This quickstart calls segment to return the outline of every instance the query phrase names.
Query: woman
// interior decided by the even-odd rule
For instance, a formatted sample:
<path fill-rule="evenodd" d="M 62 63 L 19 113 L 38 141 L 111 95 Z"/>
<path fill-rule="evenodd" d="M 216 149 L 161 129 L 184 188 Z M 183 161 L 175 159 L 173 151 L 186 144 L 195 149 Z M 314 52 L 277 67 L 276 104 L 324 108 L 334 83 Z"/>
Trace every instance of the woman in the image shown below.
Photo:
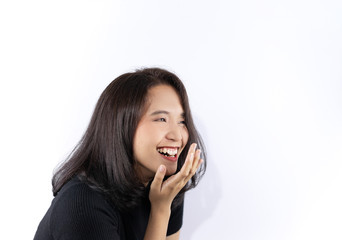
<path fill-rule="evenodd" d="M 157 68 L 148 68 L 124 74 L 110 83 L 99 98 L 87 130 L 78 145 L 54 175 L 52 180 L 54 199 L 49 209 L 39 225 L 34 240 L 63 239 L 149 239 L 179 239 L 180 229 L 182 225 L 184 193 L 197 185 L 206 168 L 205 153 L 200 151 L 204 146 L 196 130 L 192 119 L 185 87 L 176 75 L 165 70 Z"/>

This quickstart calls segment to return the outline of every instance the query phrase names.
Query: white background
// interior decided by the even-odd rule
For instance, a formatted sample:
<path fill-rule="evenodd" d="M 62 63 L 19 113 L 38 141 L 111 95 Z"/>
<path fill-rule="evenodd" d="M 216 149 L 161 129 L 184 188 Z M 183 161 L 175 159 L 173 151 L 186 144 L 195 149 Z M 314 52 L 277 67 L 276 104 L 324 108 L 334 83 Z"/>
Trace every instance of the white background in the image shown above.
<path fill-rule="evenodd" d="M 342 10 L 342 2 L 329 0 L 299 0 L 275 1 L 265 0 L 217 1 L 174 0 L 164 1 L 45 1 L 2 1 L 0 5 L 0 98 L 1 122 L 0 126 L 1 192 L 0 216 L 1 224 L 0 239 L 32 239 L 39 223 L 50 204 L 52 197 L 50 181 L 54 167 L 67 156 L 86 128 L 99 95 L 112 80 L 121 74 L 145 66 L 157 66 L 166 68 L 177 73 L 186 85 L 196 123 L 206 143 L 209 157 L 207 173 L 198 188 L 187 194 L 182 239 L 263 239 L 342 239 Z"/>

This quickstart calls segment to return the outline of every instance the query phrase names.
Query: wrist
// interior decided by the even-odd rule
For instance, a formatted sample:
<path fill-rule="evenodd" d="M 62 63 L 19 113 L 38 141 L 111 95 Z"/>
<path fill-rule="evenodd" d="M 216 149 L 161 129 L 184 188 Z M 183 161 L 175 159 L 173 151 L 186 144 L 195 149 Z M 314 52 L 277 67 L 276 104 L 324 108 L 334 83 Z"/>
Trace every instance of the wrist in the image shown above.
<path fill-rule="evenodd" d="M 167 206 L 157 206 L 151 205 L 151 213 L 150 211 L 151 217 L 164 217 L 162 216 L 169 218 L 171 214 L 171 206 L 165 205 Z"/>
<path fill-rule="evenodd" d="M 171 211 L 170 207 L 152 205 L 151 208 L 149 219 L 144 238 L 144 240 L 156 240 L 165 239 L 166 237 L 168 224 L 171 213 Z"/>

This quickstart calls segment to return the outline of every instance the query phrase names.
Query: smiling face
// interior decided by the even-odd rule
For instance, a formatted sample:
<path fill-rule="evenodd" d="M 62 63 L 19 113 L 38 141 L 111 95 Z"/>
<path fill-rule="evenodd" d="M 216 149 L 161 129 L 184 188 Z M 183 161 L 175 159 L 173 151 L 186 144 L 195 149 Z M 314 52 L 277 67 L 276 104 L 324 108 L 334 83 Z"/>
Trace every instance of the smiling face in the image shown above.
<path fill-rule="evenodd" d="M 187 143 L 189 136 L 188 131 L 184 122 L 183 109 L 179 97 L 174 89 L 168 85 L 159 85 L 149 89 L 146 106 L 146 110 L 139 123 L 136 130 L 133 143 L 133 150 L 135 161 L 135 171 L 144 183 L 153 178 L 158 168 L 161 164 L 165 165 L 167 170 L 165 175 L 170 175 L 176 173 L 178 158 Z"/>

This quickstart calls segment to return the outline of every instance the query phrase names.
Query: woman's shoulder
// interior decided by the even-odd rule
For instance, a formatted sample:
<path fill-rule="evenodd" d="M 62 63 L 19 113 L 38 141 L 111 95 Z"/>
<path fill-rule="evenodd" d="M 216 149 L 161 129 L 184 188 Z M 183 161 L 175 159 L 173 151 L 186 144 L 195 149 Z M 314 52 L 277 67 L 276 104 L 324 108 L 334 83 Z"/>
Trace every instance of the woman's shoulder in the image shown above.
<path fill-rule="evenodd" d="M 87 232 L 93 234 L 100 231 L 104 234 L 113 234 L 118 233 L 121 223 L 120 214 L 116 209 L 106 198 L 101 192 L 93 188 L 86 182 L 75 177 L 65 184 L 56 196 L 51 205 L 50 225 L 53 229 L 53 233 L 57 235 L 62 232 L 72 234 L 77 233 L 78 235 Z"/>
<path fill-rule="evenodd" d="M 88 208 L 90 209 L 95 207 L 98 208 L 102 206 L 106 208 L 106 210 L 112 210 L 113 212 L 117 212 L 114 206 L 109 202 L 105 196 L 100 190 L 95 187 L 91 186 L 86 180 L 81 180 L 78 176 L 74 177 L 65 184 L 57 194 L 52 204 L 59 208 L 67 209 L 71 208 L 80 209 Z"/>
<path fill-rule="evenodd" d="M 96 196 L 98 191 L 90 187 L 89 183 L 85 180 L 84 179 L 77 176 L 75 176 L 65 183 L 56 196 L 56 199 L 63 197 L 69 196 L 67 197 L 75 197 L 75 193 L 84 194 L 86 194 L 92 196 Z"/>

